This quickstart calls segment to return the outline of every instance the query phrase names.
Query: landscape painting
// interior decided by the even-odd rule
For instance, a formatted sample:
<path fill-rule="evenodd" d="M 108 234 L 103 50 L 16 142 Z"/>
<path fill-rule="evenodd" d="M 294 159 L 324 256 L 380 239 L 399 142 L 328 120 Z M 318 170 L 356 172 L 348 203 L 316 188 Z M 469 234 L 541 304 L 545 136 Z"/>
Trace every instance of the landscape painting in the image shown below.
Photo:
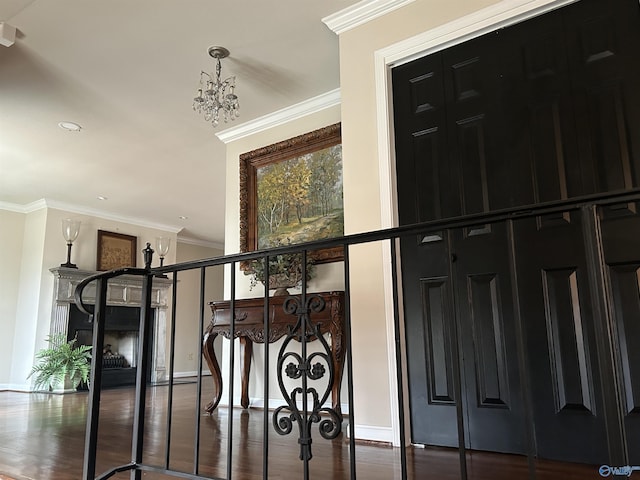
<path fill-rule="evenodd" d="M 241 186 L 241 231 L 242 251 L 248 251 L 342 236 L 344 232 L 342 147 L 340 141 L 340 125 L 336 124 L 241 156 L 240 182 Z M 339 260 L 342 256 L 342 248 L 315 253 L 316 260 L 320 262 Z"/>
<path fill-rule="evenodd" d="M 291 243 L 300 243 L 318 239 L 342 236 L 344 232 L 344 222 L 342 188 L 342 168 L 341 145 L 336 145 L 318 151 L 262 167 L 257 169 L 257 191 L 258 249 Z"/>

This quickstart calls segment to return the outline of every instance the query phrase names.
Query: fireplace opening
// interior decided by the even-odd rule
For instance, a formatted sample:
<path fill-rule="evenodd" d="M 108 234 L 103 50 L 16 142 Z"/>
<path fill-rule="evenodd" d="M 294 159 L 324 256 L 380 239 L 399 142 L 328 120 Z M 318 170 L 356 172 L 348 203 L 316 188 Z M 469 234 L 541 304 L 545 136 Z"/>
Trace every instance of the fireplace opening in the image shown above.
<path fill-rule="evenodd" d="M 112 306 L 106 306 L 106 314 L 103 359 L 102 388 L 108 388 L 135 385 L 137 367 L 139 363 L 138 352 L 139 321 L 140 307 Z M 69 315 L 68 339 L 76 338 L 79 345 L 92 345 L 93 325 L 89 320 L 89 316 L 81 312 L 76 305 L 72 304 Z M 151 363 L 150 361 L 147 374 L 148 382 L 151 378 Z"/>

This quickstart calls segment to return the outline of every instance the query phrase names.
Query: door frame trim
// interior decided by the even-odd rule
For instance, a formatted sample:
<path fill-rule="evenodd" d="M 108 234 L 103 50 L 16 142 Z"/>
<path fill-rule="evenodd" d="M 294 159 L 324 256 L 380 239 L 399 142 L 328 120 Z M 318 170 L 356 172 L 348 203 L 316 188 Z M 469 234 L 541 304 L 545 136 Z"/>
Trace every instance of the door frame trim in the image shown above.
<path fill-rule="evenodd" d="M 390 228 L 398 226 L 398 220 L 393 121 L 392 68 L 447 48 L 498 29 L 518 23 L 575 2 L 579 0 L 503 0 L 498 3 L 429 30 L 410 38 L 375 51 L 374 62 L 377 126 L 378 164 L 380 187 L 381 228 Z M 396 351 L 394 327 L 394 306 L 391 301 L 385 301 L 385 312 L 388 355 L 392 441 L 394 446 L 400 446 L 399 406 L 397 394 L 398 388 L 396 364 Z M 393 289 L 390 244 L 383 243 L 383 277 L 384 299 L 393 299 Z M 408 387 L 406 372 L 406 366 L 403 365 L 403 384 L 405 403 L 405 412 L 409 412 Z M 406 415 L 406 443 L 410 441 L 411 434 L 409 416 Z M 404 326 L 401 305 L 399 305 L 402 330 Z M 403 334 L 401 348 L 405 350 Z M 398 298 L 403 298 L 400 290 Z"/>

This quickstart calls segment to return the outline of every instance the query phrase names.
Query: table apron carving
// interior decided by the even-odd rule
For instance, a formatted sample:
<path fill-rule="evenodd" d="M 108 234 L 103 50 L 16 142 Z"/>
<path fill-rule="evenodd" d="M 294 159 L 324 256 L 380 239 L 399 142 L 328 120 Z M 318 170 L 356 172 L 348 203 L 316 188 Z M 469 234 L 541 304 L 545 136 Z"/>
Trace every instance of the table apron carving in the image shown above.
<path fill-rule="evenodd" d="M 240 344 L 241 392 L 241 404 L 244 409 L 249 407 L 249 378 L 253 348 L 253 343 L 265 343 L 264 320 L 265 309 L 264 298 L 235 300 L 235 315 L 234 338 L 239 338 Z M 311 295 L 318 295 L 326 302 L 323 310 L 309 315 L 310 322 L 318 327 L 321 334 L 329 333 L 331 340 L 331 351 L 334 374 L 331 388 L 332 408 L 340 414 L 340 394 L 345 354 L 343 346 L 344 331 L 344 292 L 325 292 Z M 223 386 L 220 368 L 213 346 L 214 339 L 219 335 L 231 339 L 231 302 L 227 301 L 209 302 L 212 313 L 212 319 L 205 332 L 203 339 L 203 354 L 211 372 L 215 389 L 213 398 L 204 409 L 210 414 L 214 411 L 221 399 Z M 294 327 L 298 321 L 298 316 L 286 313 L 283 309 L 283 303 L 288 297 L 269 297 L 268 317 L 269 321 L 269 334 L 268 343 L 275 342 L 289 333 L 289 329 Z M 312 335 L 309 340 L 315 340 Z"/>

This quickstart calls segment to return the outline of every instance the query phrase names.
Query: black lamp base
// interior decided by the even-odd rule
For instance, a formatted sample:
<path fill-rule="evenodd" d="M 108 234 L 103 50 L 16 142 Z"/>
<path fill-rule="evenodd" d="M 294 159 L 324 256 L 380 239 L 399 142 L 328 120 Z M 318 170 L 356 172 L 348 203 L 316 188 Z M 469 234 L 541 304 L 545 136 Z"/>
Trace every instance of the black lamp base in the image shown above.
<path fill-rule="evenodd" d="M 165 274 L 157 274 L 153 275 L 157 278 L 161 278 L 166 279 L 169 277 Z M 160 267 L 163 267 L 164 259 L 164 257 L 160 257 Z"/>
<path fill-rule="evenodd" d="M 71 255 L 71 251 L 72 243 L 68 243 L 67 246 L 67 259 L 66 263 L 59 265 L 62 267 L 77 269 L 77 266 L 70 261 Z"/>

